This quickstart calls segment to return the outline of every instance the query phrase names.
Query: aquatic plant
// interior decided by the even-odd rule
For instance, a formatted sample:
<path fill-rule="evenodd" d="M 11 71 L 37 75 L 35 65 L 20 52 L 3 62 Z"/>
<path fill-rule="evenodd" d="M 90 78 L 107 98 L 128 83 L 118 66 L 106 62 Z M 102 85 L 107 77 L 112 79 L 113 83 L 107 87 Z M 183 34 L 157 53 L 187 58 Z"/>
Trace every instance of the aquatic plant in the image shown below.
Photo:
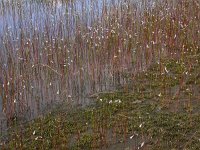
<path fill-rule="evenodd" d="M 53 0 L 36 2 L 32 1 L 6 1 L 2 0 L 0 4 L 0 16 L 4 20 L 0 24 L 2 26 L 0 30 L 0 94 L 2 98 L 2 113 L 6 114 L 6 119 L 9 125 L 31 120 L 38 116 L 43 115 L 57 104 L 67 102 L 71 105 L 86 105 L 92 103 L 87 99 L 96 93 L 120 89 L 124 89 L 126 93 L 134 91 L 137 99 L 136 104 L 141 102 L 144 99 L 157 99 L 162 101 L 161 109 L 165 107 L 172 109 L 175 113 L 181 109 L 183 102 L 190 115 L 192 112 L 192 106 L 193 96 L 199 97 L 199 93 L 194 91 L 195 86 L 199 85 L 198 73 L 200 36 L 199 31 L 200 27 L 199 18 L 200 6 L 198 0 L 190 2 L 185 0 L 179 1 L 174 1 L 166 0 L 151 2 L 144 1 L 135 3 L 130 0 L 124 1 L 111 1 L 107 0 L 99 1 L 57 1 Z M 91 140 L 97 138 L 103 146 L 108 144 L 106 136 L 109 122 L 109 118 L 100 118 L 105 121 L 99 123 L 96 119 L 103 114 L 105 114 L 101 117 L 112 116 L 112 113 L 119 109 L 126 110 L 123 102 L 120 98 L 114 99 L 112 97 L 109 99 L 102 99 L 104 105 L 102 110 L 93 114 L 92 121 L 92 128 L 96 131 L 95 135 L 91 137 L 86 134 L 82 138 L 79 130 L 76 131 L 80 146 L 86 143 L 91 146 L 100 144 Z M 128 126 L 129 122 L 125 114 L 121 114 L 122 118 L 114 118 L 123 120 L 119 125 L 115 125 L 113 133 L 117 136 L 118 132 L 123 133 L 123 141 L 127 141 Z M 56 147 L 55 138 L 69 140 L 59 136 L 54 136 L 51 142 Z M 60 132 L 60 125 L 53 132 Z M 142 141 L 139 147 L 143 147 L 145 143 Z M 140 127 L 143 120 L 138 122 Z M 170 108 L 171 104 L 177 107 Z M 19 141 L 20 137 L 14 137 Z M 38 15 L 41 11 L 43 15 Z M 37 140 L 41 140 L 38 135 Z"/>

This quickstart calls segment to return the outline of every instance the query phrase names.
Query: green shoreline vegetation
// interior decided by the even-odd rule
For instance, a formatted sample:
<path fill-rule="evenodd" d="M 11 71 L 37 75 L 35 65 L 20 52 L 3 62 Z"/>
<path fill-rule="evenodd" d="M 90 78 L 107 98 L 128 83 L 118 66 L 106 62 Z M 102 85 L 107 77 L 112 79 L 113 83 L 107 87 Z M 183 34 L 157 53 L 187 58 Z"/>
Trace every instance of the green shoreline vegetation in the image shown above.
<path fill-rule="evenodd" d="M 16 149 L 87 149 L 112 148 L 113 145 L 120 144 L 118 148 L 128 148 L 132 149 L 137 147 L 153 149 L 200 149 L 200 117 L 199 112 L 200 106 L 199 97 L 196 97 L 195 93 L 192 89 L 199 90 L 200 82 L 200 78 L 198 74 L 200 71 L 200 63 L 193 64 L 195 67 L 189 71 L 184 82 L 186 83 L 180 89 L 180 95 L 177 95 L 180 85 L 180 80 L 183 74 L 190 66 L 186 64 L 189 58 L 195 58 L 200 61 L 200 50 L 195 54 L 187 53 L 186 58 L 182 62 L 174 60 L 163 60 L 162 65 L 167 66 L 167 72 L 160 74 L 160 68 L 159 64 L 154 64 L 146 71 L 141 73 L 133 80 L 131 84 L 117 91 L 109 93 L 100 93 L 95 100 L 95 104 L 84 108 L 68 110 L 69 106 L 67 104 L 60 106 L 52 112 L 44 117 L 40 117 L 32 122 L 22 125 L 16 126 L 15 131 L 10 130 L 9 142 L 5 146 L 5 148 Z M 184 61 L 184 70 L 182 65 Z"/>

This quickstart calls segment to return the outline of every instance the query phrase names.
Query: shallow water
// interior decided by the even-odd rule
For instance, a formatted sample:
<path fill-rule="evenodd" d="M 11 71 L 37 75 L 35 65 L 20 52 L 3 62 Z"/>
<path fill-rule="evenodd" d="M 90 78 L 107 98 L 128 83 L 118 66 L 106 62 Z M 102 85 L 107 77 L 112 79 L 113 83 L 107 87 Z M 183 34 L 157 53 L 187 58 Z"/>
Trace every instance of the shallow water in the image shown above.
<path fill-rule="evenodd" d="M 35 37 L 36 34 L 39 39 L 45 39 L 45 36 L 51 37 L 52 42 L 59 36 L 60 39 L 73 39 L 73 36 L 79 27 L 83 25 L 89 28 L 95 22 L 101 21 L 101 16 L 103 13 L 105 8 L 113 8 L 127 5 L 130 0 L 71 0 L 67 1 L 55 0 L 37 0 L 39 1 L 31 0 L 0 0 L 0 63 L 2 63 L 5 71 L 9 74 L 8 70 L 9 66 L 9 53 L 7 53 L 8 45 L 12 54 L 17 56 L 17 52 L 20 47 L 24 48 L 23 42 L 31 42 Z M 54 86 L 46 88 L 47 84 L 42 82 L 46 75 L 45 72 L 42 72 L 38 82 L 37 75 L 30 82 L 29 87 L 30 88 L 23 92 L 28 95 L 23 95 L 24 101 L 28 107 L 31 107 L 26 115 L 30 118 L 35 117 L 38 113 L 38 107 L 43 110 L 46 106 L 50 106 L 52 101 L 58 102 L 62 97 L 63 95 L 60 96 L 60 91 L 67 87 L 67 98 L 75 102 L 77 98 L 80 103 L 86 105 L 90 103 L 87 97 L 93 87 L 94 88 L 94 92 L 114 90 L 115 88 L 110 83 L 111 77 L 109 77 L 110 72 L 109 71 L 110 65 L 107 66 L 101 70 L 101 73 L 96 69 L 96 74 L 101 74 L 102 73 L 102 85 L 97 86 L 92 84 L 92 80 L 86 80 L 90 74 L 90 67 L 81 68 L 69 68 L 74 72 L 70 72 L 67 80 L 63 87 L 59 82 L 63 82 L 59 77 L 53 80 Z M 154 0 L 148 0 L 145 5 L 139 0 L 133 0 L 134 4 L 141 10 L 142 6 L 148 5 L 150 8 L 154 7 Z M 40 41 L 36 44 L 38 49 L 43 47 L 44 41 Z M 0 111 L 2 111 L 2 99 L 0 95 Z M 25 61 L 23 58 L 19 58 L 16 62 Z M 72 59 L 68 58 L 69 63 L 73 64 Z M 80 78 L 82 69 L 84 79 Z M 2 73 L 0 69 L 0 78 L 1 80 Z M 10 43 L 5 44 L 5 41 L 10 41 Z M 80 86 L 81 80 L 85 81 Z M 27 41 L 21 41 L 21 39 L 25 39 Z M 46 57 L 44 57 L 44 62 L 46 62 Z M 26 92 L 30 90 L 32 94 Z M 20 97 L 21 93 L 20 91 L 18 97 Z M 27 114 L 31 113 L 31 116 L 27 115 Z M 97 79 L 99 77 L 93 77 Z"/>
<path fill-rule="evenodd" d="M 65 24 L 67 29 L 68 28 L 72 28 L 72 32 L 73 30 L 74 24 L 66 24 L 69 22 L 73 22 L 74 17 L 73 19 L 74 14 L 71 13 L 76 13 L 78 17 L 84 15 L 84 18 L 81 18 L 81 21 L 88 24 L 91 24 L 92 20 L 91 16 L 91 12 L 97 16 L 101 14 L 102 9 L 104 5 L 111 6 L 111 5 L 115 5 L 117 1 L 113 1 L 111 0 L 107 1 L 101 0 L 100 1 L 94 0 L 81 0 L 71 1 L 65 2 L 60 0 L 54 1 L 39 1 L 23 0 L 11 1 L 3 0 L 0 4 L 0 27 L 1 25 L 0 32 L 0 37 L 1 36 L 5 33 L 3 32 L 8 30 L 12 32 L 12 36 L 15 37 L 19 36 L 20 30 L 22 28 L 28 30 L 26 31 L 31 31 L 31 28 L 34 28 L 40 31 L 44 30 L 46 21 L 52 25 L 53 27 L 59 20 L 63 19 L 63 24 Z"/>
<path fill-rule="evenodd" d="M 80 18 L 82 23 L 83 22 L 90 26 L 94 18 L 91 17 L 99 17 L 102 13 L 103 7 L 107 6 L 108 7 L 116 7 L 120 5 L 126 5 L 127 0 L 68 0 L 70 1 L 54 0 L 55 1 L 49 0 L 45 1 L 41 0 L 36 1 L 32 0 L 0 0 L 0 38 L 8 29 L 12 33 L 12 37 L 14 38 L 18 37 L 20 33 L 20 29 L 26 29 L 27 32 L 31 31 L 32 28 L 36 29 L 42 32 L 45 27 L 45 22 L 50 23 L 53 27 L 59 20 L 63 19 L 63 24 L 66 25 L 66 28 L 71 28 L 73 33 L 74 24 L 68 24 L 68 22 L 73 22 L 73 17 L 72 13 L 76 12 L 79 17 L 84 16 L 84 18 Z M 147 6 L 153 7 L 155 0 L 149 0 L 145 2 Z M 134 0 L 133 2 L 139 7 L 141 7 L 142 3 L 140 0 Z"/>

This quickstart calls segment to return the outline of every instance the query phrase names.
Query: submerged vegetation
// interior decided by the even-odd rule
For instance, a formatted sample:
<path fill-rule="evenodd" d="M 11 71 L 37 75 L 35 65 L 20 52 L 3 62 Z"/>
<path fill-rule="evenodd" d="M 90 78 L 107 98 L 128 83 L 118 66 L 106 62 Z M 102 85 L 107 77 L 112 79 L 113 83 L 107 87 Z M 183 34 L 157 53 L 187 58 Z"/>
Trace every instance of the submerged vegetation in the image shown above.
<path fill-rule="evenodd" d="M 199 0 L 188 1 L 184 0 L 176 0 L 144 1 L 136 3 L 130 0 L 113 2 L 108 0 L 98 1 L 80 1 L 76 6 L 76 1 L 48 1 L 35 3 L 31 1 L 28 3 L 20 0 L 16 2 L 10 1 L 6 2 L 2 0 L 0 4 L 0 16 L 4 17 L 3 27 L 0 31 L 0 101 L 2 99 L 2 113 L 5 117 L 7 128 L 2 134 L 1 149 L 8 149 L 131 149 L 200 149 L 200 101 L 200 4 Z M 44 11 L 44 16 L 38 18 L 38 11 Z M 30 11 L 26 15 L 24 7 L 29 7 Z M 8 25 L 10 18 L 10 13 L 13 27 Z M 47 113 L 52 106 L 56 106 L 53 110 Z M 81 108 L 78 104 L 86 106 Z"/>

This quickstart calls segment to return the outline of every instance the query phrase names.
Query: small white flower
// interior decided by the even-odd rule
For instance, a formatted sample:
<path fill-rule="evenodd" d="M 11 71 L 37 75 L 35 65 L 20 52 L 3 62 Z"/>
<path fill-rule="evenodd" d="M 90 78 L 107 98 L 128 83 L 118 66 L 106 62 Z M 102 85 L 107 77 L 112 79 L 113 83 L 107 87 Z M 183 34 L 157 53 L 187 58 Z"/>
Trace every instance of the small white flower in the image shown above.
<path fill-rule="evenodd" d="M 133 135 L 129 137 L 131 138 L 129 139 L 131 139 L 135 136 Z"/>
<path fill-rule="evenodd" d="M 104 100 L 100 99 L 101 102 Z"/>
<path fill-rule="evenodd" d="M 165 66 L 165 72 L 168 73 L 169 73 L 169 72 Z"/>
<path fill-rule="evenodd" d="M 113 102 L 117 103 L 121 103 L 121 101 L 122 100 L 118 99 Z"/>
<path fill-rule="evenodd" d="M 161 97 L 163 95 L 161 93 L 157 96 Z"/>
<path fill-rule="evenodd" d="M 140 146 L 142 148 L 144 146 L 145 142 L 142 142 Z"/>
<path fill-rule="evenodd" d="M 110 30 L 112 31 L 110 32 L 114 34 L 116 32 L 114 30 Z"/>
<path fill-rule="evenodd" d="M 36 131 L 34 129 L 33 134 L 34 136 L 36 132 Z"/>
<path fill-rule="evenodd" d="M 176 35 L 175 33 L 174 39 L 176 39 Z"/>
<path fill-rule="evenodd" d="M 110 105 L 112 102 L 112 100 L 110 100 L 109 103 Z"/>
<path fill-rule="evenodd" d="M 57 92 L 57 95 L 59 95 L 59 89 Z"/>

